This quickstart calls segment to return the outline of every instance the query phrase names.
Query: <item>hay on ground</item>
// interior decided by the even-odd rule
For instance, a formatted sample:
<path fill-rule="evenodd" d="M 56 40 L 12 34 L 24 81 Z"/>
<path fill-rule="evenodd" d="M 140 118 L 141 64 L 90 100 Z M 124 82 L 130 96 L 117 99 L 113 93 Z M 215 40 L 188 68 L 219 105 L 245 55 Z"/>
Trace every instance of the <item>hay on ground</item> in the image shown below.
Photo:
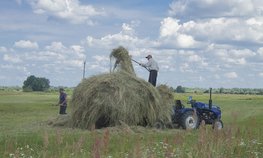
<path fill-rule="evenodd" d="M 54 119 L 48 121 L 48 125 L 55 126 L 69 126 L 70 121 L 71 119 L 69 115 L 58 115 L 58 117 Z"/>

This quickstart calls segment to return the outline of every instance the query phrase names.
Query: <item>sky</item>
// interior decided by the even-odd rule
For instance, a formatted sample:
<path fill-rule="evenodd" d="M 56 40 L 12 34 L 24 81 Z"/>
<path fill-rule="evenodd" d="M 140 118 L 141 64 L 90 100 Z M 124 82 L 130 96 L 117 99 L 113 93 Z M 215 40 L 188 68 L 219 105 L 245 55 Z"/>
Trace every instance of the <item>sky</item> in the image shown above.
<path fill-rule="evenodd" d="M 182 86 L 186 87 L 213 88 L 263 88 L 263 0 L 230 0 L 226 1 L 218 0 L 88 0 L 0 0 L 0 86 L 21 86 L 28 76 L 44 77 L 50 80 L 50 86 L 62 86 L 75 87 L 81 82 L 83 75 L 83 64 L 86 60 L 85 78 L 96 75 L 110 72 L 111 63 L 109 56 L 112 50 L 120 46 L 126 47 L 133 59 L 143 63 L 147 62 L 145 57 L 150 53 L 158 63 L 160 68 L 156 84 L 165 84 L 172 87 Z M 149 73 L 143 68 L 134 63 L 133 64 L 137 76 L 147 81 Z"/>

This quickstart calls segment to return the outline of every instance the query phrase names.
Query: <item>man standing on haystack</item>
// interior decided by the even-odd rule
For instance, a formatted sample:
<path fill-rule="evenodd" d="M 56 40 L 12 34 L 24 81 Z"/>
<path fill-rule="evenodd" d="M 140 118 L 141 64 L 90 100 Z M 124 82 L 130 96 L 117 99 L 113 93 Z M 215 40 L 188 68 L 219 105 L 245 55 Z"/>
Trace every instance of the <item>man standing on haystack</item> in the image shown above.
<path fill-rule="evenodd" d="M 60 109 L 59 114 L 68 114 L 66 113 L 67 103 L 67 94 L 65 93 L 63 88 L 60 88 L 59 91 L 60 94 L 59 99 L 59 103 Z"/>
<path fill-rule="evenodd" d="M 150 72 L 148 82 L 150 83 L 154 86 L 156 86 L 157 77 L 159 69 L 158 63 L 153 59 L 152 55 L 149 55 L 145 57 L 149 60 L 148 61 L 146 64 L 142 64 L 142 62 L 140 65 L 147 68 L 149 71 Z"/>

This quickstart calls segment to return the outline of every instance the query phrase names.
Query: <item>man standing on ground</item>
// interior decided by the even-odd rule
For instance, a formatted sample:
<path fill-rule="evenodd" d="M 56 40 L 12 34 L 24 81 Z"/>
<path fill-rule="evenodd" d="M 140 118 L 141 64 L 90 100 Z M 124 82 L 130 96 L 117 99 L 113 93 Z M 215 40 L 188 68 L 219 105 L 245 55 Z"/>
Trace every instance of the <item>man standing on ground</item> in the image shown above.
<path fill-rule="evenodd" d="M 156 86 L 157 77 L 159 69 L 158 64 L 152 57 L 152 55 L 149 55 L 145 57 L 149 60 L 148 61 L 146 64 L 142 64 L 142 62 L 140 65 L 147 68 L 149 71 L 150 72 L 148 82 L 149 82 L 154 86 Z"/>
<path fill-rule="evenodd" d="M 59 91 L 60 94 L 59 99 L 59 103 L 60 109 L 59 114 L 68 114 L 66 113 L 67 103 L 67 94 L 65 93 L 63 88 L 60 88 Z"/>

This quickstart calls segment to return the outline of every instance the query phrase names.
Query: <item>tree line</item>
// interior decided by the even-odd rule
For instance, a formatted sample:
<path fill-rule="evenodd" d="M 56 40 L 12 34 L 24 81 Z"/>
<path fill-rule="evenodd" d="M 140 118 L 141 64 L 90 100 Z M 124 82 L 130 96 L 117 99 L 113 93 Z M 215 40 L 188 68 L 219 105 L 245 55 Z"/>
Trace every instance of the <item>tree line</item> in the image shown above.
<path fill-rule="evenodd" d="M 26 80 L 23 83 L 23 88 L 22 86 L 23 91 L 27 92 L 34 91 L 46 91 L 50 89 L 50 83 L 49 79 L 42 77 L 37 77 L 33 75 L 29 76 L 28 76 Z M 226 88 L 220 87 L 222 88 L 213 88 L 213 93 L 220 94 L 244 94 L 259 95 L 263 95 L 263 88 Z M 175 88 L 174 87 L 170 87 L 171 90 L 176 93 L 209 93 L 209 88 L 194 88 L 184 87 L 180 85 Z M 8 87 L 0 86 L 0 90 L 8 89 L 11 87 Z M 13 89 L 19 90 L 19 86 L 18 88 L 17 86 L 12 88 Z"/>
<path fill-rule="evenodd" d="M 263 88 L 226 88 L 220 87 L 222 88 L 213 88 L 213 93 L 220 94 L 244 94 L 259 95 L 263 95 Z M 171 87 L 171 90 L 176 93 L 209 93 L 209 88 L 205 89 L 206 88 L 192 88 L 184 87 L 180 85 L 175 88 Z"/>

